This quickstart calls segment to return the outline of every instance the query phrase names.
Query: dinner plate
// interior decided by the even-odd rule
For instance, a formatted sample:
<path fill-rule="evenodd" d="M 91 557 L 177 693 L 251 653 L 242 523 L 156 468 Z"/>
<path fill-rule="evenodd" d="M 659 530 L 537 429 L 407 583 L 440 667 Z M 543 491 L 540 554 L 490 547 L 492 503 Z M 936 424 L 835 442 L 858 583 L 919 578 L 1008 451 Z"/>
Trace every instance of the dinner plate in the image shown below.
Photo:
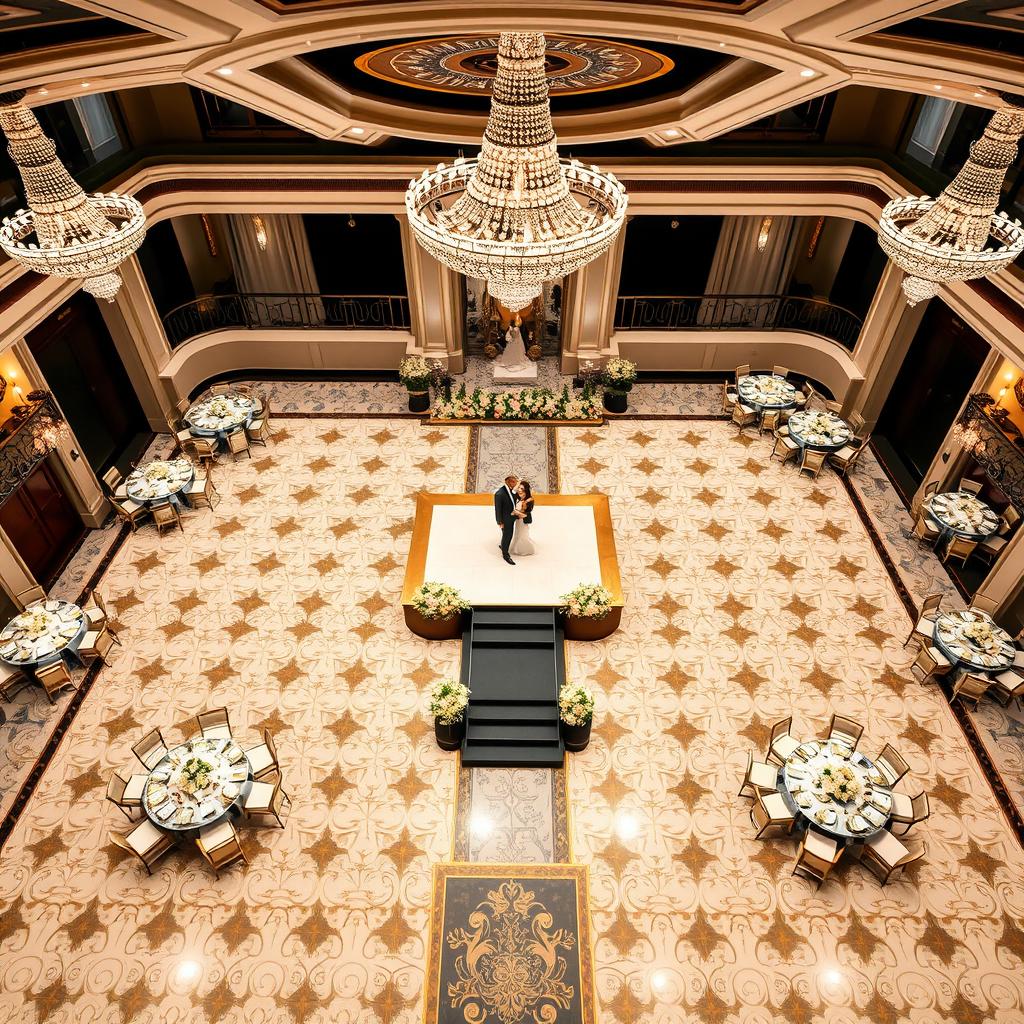
<path fill-rule="evenodd" d="M 187 805 L 180 808 L 176 817 L 176 822 L 180 825 L 189 824 L 193 822 L 195 817 L 195 810 L 191 805 Z"/>
<path fill-rule="evenodd" d="M 231 763 L 236 763 L 244 757 L 244 753 L 241 748 L 234 746 L 226 752 L 228 758 Z"/>
<path fill-rule="evenodd" d="M 870 826 L 869 822 L 860 814 L 851 814 L 847 821 L 847 827 L 850 832 L 865 832 Z"/>
<path fill-rule="evenodd" d="M 155 809 L 155 813 L 160 820 L 165 821 L 171 817 L 176 812 L 176 804 L 172 801 L 169 800 L 164 803 Z"/>
<path fill-rule="evenodd" d="M 823 807 L 816 812 L 813 817 L 816 822 L 826 826 L 835 824 L 837 816 L 837 812 L 835 808 L 831 807 Z"/>
<path fill-rule="evenodd" d="M 887 814 L 891 810 L 892 804 L 892 799 L 889 794 L 876 792 L 872 794 L 870 801 L 872 805 L 882 812 Z"/>
<path fill-rule="evenodd" d="M 860 816 L 867 820 L 870 824 L 876 827 L 880 827 L 885 824 L 886 816 L 871 805 L 867 805 L 862 808 L 860 812 Z"/>
<path fill-rule="evenodd" d="M 806 809 L 812 806 L 813 802 L 813 798 L 811 794 L 806 792 L 802 792 L 797 796 L 795 798 L 797 804 L 802 808 Z"/>
<path fill-rule="evenodd" d="M 237 766 L 232 769 L 228 777 L 233 781 L 237 782 L 244 781 L 248 774 L 247 768 L 244 766 Z"/>

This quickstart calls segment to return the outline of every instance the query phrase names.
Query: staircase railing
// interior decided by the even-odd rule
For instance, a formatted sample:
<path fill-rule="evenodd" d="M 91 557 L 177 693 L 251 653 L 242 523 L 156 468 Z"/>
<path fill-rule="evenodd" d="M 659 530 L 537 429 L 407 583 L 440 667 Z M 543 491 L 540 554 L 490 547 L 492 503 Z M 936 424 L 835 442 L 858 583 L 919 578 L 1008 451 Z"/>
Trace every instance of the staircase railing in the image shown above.
<path fill-rule="evenodd" d="M 849 310 L 822 300 L 783 295 L 716 294 L 696 296 L 620 296 L 617 302 L 615 324 L 616 330 L 661 330 L 666 331 L 707 330 L 761 330 L 765 331 L 786 330 L 820 335 L 852 351 L 862 326 L 862 320 Z"/>
<path fill-rule="evenodd" d="M 162 318 L 169 344 L 174 347 L 198 335 L 225 328 L 263 329 L 296 328 L 407 330 L 410 323 L 408 297 L 392 295 L 335 295 L 311 293 L 234 293 L 230 294 L 204 296 L 177 307 Z"/>

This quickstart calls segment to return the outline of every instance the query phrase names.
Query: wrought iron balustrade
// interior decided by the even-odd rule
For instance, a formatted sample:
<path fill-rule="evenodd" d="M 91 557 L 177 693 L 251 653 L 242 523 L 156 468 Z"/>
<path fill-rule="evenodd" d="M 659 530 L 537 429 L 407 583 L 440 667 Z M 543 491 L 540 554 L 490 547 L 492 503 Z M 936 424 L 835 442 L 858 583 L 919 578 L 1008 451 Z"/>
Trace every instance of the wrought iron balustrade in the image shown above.
<path fill-rule="evenodd" d="M 992 396 L 983 393 L 970 395 L 965 410 L 957 424 L 964 448 L 985 471 L 988 476 L 1019 510 L 1024 510 L 1024 437 L 1016 426 L 1007 418 L 995 418 L 990 411 L 994 406 Z"/>
<path fill-rule="evenodd" d="M 31 474 L 38 464 L 52 452 L 69 429 L 50 392 L 33 392 L 24 405 L 16 407 L 10 418 L 4 425 L 6 432 L 0 439 L 0 506 L 4 503 Z"/>
<path fill-rule="evenodd" d="M 331 295 L 315 293 L 234 293 L 205 296 L 176 307 L 162 319 L 169 344 L 174 347 L 198 335 L 221 329 L 234 328 L 254 329 L 311 328 L 399 330 L 409 329 L 409 304 L 406 296 L 373 295 Z"/>
<path fill-rule="evenodd" d="M 781 295 L 718 294 L 697 296 L 620 296 L 617 302 L 615 324 L 616 330 L 653 330 L 676 331 L 718 330 L 722 331 L 751 330 L 765 331 L 786 330 L 820 335 L 852 351 L 862 326 L 862 320 L 849 310 L 822 300 Z"/>

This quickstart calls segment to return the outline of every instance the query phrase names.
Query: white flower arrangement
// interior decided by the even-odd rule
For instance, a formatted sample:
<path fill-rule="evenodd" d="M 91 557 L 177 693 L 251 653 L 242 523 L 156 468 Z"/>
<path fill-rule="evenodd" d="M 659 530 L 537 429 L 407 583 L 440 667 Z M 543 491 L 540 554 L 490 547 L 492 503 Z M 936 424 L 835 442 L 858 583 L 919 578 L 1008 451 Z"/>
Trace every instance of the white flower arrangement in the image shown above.
<path fill-rule="evenodd" d="M 412 606 L 422 617 L 429 619 L 447 619 L 468 609 L 470 606 L 457 589 L 445 583 L 426 581 L 412 594 Z"/>
<path fill-rule="evenodd" d="M 186 793 L 193 794 L 206 788 L 209 782 L 209 777 L 213 770 L 213 766 L 201 758 L 192 757 L 185 763 L 178 781 L 179 788 Z"/>
<path fill-rule="evenodd" d="M 407 356 L 401 360 L 398 370 L 400 381 L 411 391 L 424 391 L 428 389 L 431 376 L 431 368 L 422 356 Z"/>
<path fill-rule="evenodd" d="M 208 414 L 219 418 L 223 418 L 232 414 L 233 410 L 231 405 L 225 398 L 219 397 L 211 400 L 207 403 L 206 410 Z"/>
<path fill-rule="evenodd" d="M 594 697 L 592 691 L 579 684 L 566 684 L 561 689 L 559 695 L 559 707 L 561 720 L 570 726 L 584 726 L 592 720 L 594 709 Z"/>
<path fill-rule="evenodd" d="M 816 780 L 817 787 L 824 795 L 838 802 L 844 803 L 853 799 L 859 794 L 861 787 L 859 780 L 848 764 L 830 764 L 822 768 Z"/>
<path fill-rule="evenodd" d="M 54 617 L 49 613 L 45 611 L 37 611 L 28 614 L 23 620 L 24 625 L 22 627 L 24 633 L 30 637 L 37 638 L 42 636 L 49 632 L 51 627 L 54 623 Z"/>
<path fill-rule="evenodd" d="M 171 475 L 171 467 L 168 463 L 161 461 L 155 461 L 148 466 L 144 471 L 144 475 L 147 480 L 155 481 L 168 479 Z"/>
<path fill-rule="evenodd" d="M 470 690 L 462 684 L 450 678 L 446 678 L 435 683 L 430 692 L 429 710 L 441 725 L 452 725 L 462 720 L 469 700 Z"/>
<path fill-rule="evenodd" d="M 960 634 L 970 640 L 973 645 L 988 653 L 998 653 L 1000 645 L 996 635 L 987 621 L 983 620 L 975 620 L 961 627 Z"/>
<path fill-rule="evenodd" d="M 562 604 L 561 611 L 567 615 L 574 617 L 599 619 L 607 615 L 611 608 L 611 594 L 600 584 L 581 583 L 567 593 L 561 596 L 559 600 Z"/>
<path fill-rule="evenodd" d="M 628 392 L 637 380 L 637 365 L 632 361 L 619 357 L 611 358 L 604 366 L 602 373 L 603 382 L 607 388 L 619 391 Z"/>
<path fill-rule="evenodd" d="M 463 419 L 520 421 L 531 420 L 599 420 L 602 415 L 599 401 L 590 395 L 576 396 L 566 385 L 560 394 L 546 388 L 531 388 L 518 391 L 494 391 L 478 388 L 468 395 L 464 385 L 449 399 L 438 399 L 432 411 L 432 417 L 436 419 L 455 420 Z"/>

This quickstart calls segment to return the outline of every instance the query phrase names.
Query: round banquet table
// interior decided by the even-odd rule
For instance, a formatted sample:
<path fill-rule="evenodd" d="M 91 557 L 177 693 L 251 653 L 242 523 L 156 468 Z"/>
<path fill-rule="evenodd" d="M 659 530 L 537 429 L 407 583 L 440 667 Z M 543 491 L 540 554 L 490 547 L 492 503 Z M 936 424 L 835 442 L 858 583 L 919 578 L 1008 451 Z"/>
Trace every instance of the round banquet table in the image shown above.
<path fill-rule="evenodd" d="M 971 493 L 962 491 L 957 491 L 933 495 L 923 504 L 928 515 L 939 527 L 944 534 L 979 541 L 997 532 L 1001 524 L 1001 520 L 997 513 Z"/>
<path fill-rule="evenodd" d="M 740 378 L 737 384 L 737 394 L 743 404 L 760 412 L 786 409 L 794 407 L 797 403 L 798 390 L 784 378 L 770 374 L 753 374 Z"/>
<path fill-rule="evenodd" d="M 185 492 L 194 479 L 194 466 L 186 459 L 167 460 L 154 460 L 140 466 L 129 475 L 125 482 L 125 490 L 128 496 L 140 504 L 148 505 L 167 500 L 174 504 L 189 505 Z"/>
<path fill-rule="evenodd" d="M 63 658 L 81 666 L 77 651 L 88 629 L 88 620 L 81 608 L 68 601 L 47 599 L 32 603 L 10 621 L 0 633 L 0 660 L 16 668 L 29 670 L 51 664 Z"/>
<path fill-rule="evenodd" d="M 251 767 L 240 746 L 232 739 L 196 737 L 169 750 L 150 772 L 143 793 L 143 808 L 152 823 L 163 830 L 182 836 L 215 823 L 239 807 L 251 789 L 252 781 Z M 193 793 L 182 788 L 183 772 L 188 764 L 198 759 L 210 766 L 207 785 L 201 790 Z"/>
<path fill-rule="evenodd" d="M 779 790 L 799 822 L 845 844 L 862 842 L 885 828 L 892 811 L 892 794 L 885 778 L 870 759 L 837 740 L 806 740 L 785 762 L 782 769 L 782 780 Z M 816 784 L 824 768 L 848 765 L 860 788 L 853 799 L 840 804 L 823 793 Z"/>
<path fill-rule="evenodd" d="M 788 420 L 789 437 L 802 448 L 831 453 L 838 451 L 851 442 L 854 436 L 852 430 L 846 422 L 832 412 L 804 409 L 793 413 Z M 825 424 L 826 430 L 819 430 L 816 425 Z"/>
<path fill-rule="evenodd" d="M 933 635 L 937 647 L 955 667 L 989 673 L 996 673 L 1006 670 L 1014 664 L 1016 651 L 1010 634 L 997 625 L 988 614 L 977 609 L 966 609 L 942 614 L 936 619 Z M 981 643 L 964 634 L 964 629 L 975 623 L 984 623 L 990 628 L 993 638 L 991 643 Z"/>
<path fill-rule="evenodd" d="M 255 416 L 257 407 L 255 401 L 249 397 L 240 393 L 229 392 L 224 394 L 205 397 L 193 404 L 185 414 L 183 419 L 191 434 L 196 437 L 215 438 L 222 447 L 227 448 L 227 435 L 248 426 Z"/>

